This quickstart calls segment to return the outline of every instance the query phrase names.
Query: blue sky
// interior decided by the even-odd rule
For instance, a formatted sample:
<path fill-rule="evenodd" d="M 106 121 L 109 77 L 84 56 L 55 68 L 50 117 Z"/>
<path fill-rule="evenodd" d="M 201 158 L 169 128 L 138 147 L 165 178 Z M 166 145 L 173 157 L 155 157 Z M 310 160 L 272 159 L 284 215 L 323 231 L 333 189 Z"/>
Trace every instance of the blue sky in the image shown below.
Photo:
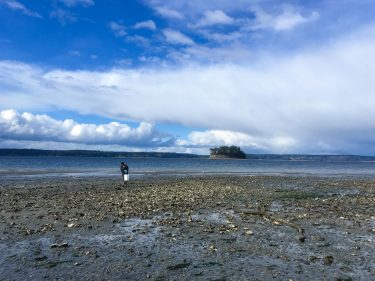
<path fill-rule="evenodd" d="M 181 0 L 106 1 L 94 0 L 0 0 L 0 147 L 59 149 L 89 149 L 143 151 L 171 151 L 207 154 L 210 147 L 221 145 L 240 145 L 247 153 L 334 153 L 375 155 L 375 83 L 373 78 L 375 73 L 375 4 L 373 0 L 278 1 L 274 0 L 219 0 L 215 1 Z"/>

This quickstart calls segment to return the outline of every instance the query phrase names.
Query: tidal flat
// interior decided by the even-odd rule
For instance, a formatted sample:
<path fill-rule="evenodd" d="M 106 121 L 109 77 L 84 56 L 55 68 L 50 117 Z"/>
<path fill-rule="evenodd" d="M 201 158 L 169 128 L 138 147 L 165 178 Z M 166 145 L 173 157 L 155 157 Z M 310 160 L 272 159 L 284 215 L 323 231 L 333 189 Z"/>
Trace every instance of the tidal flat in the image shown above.
<path fill-rule="evenodd" d="M 260 176 L 148 177 L 132 181 L 128 188 L 122 188 L 119 178 L 60 178 L 20 180 L 0 180 L 0 280 L 232 280 L 375 280 L 375 179 L 367 178 L 269 175 Z"/>

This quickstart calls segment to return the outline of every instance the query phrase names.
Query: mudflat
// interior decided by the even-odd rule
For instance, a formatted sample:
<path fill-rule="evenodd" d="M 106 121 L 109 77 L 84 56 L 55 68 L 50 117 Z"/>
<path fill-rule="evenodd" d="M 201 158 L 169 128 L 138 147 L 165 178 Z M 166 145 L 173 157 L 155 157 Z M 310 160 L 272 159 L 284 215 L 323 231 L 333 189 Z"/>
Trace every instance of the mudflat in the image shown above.
<path fill-rule="evenodd" d="M 0 280 L 224 280 L 375 280 L 375 179 L 297 176 L 206 176 L 202 177 L 165 178 L 150 177 L 130 182 L 130 187 L 123 189 L 119 179 L 100 178 L 92 179 L 78 179 L 8 180 L 0 179 Z"/>

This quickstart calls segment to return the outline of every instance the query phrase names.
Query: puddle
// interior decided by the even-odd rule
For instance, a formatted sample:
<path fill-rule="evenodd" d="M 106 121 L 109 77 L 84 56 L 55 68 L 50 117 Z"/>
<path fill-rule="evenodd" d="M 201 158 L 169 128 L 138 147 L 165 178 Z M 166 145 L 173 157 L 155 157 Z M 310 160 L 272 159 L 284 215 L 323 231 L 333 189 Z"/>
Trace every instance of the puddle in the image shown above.
<path fill-rule="evenodd" d="M 101 243 L 101 244 L 105 244 L 112 243 L 117 240 L 119 240 L 123 241 L 124 235 L 116 235 L 108 234 L 104 234 L 102 235 L 96 235 L 90 238 L 89 239 L 89 240 Z"/>
<path fill-rule="evenodd" d="M 160 235 L 161 226 L 156 226 L 156 220 L 160 217 L 155 217 L 152 219 L 140 219 L 136 218 L 132 219 L 128 219 L 116 225 L 119 230 L 123 233 L 122 236 L 124 236 L 130 241 L 136 243 L 149 244 L 154 242 Z"/>
<path fill-rule="evenodd" d="M 152 219 L 137 219 L 139 218 L 129 219 L 125 220 L 115 225 L 115 229 L 110 233 L 104 234 L 98 234 L 91 236 L 87 237 L 81 236 L 79 238 L 102 244 L 102 245 L 120 243 L 150 244 L 154 243 L 156 239 L 160 236 L 161 227 L 156 225 L 157 216 Z"/>
<path fill-rule="evenodd" d="M 213 212 L 208 214 L 192 214 L 191 217 L 193 221 L 201 221 L 205 223 L 216 224 L 226 224 L 230 221 L 239 220 L 241 220 L 241 217 L 232 210 L 228 210 L 230 211 L 225 211 L 221 213 L 217 212 Z"/>

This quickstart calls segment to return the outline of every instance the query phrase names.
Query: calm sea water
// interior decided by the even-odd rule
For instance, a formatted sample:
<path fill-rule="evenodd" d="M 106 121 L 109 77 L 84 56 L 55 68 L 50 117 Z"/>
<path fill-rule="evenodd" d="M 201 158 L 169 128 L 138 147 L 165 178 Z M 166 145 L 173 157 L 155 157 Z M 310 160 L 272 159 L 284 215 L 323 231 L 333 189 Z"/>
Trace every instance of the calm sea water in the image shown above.
<path fill-rule="evenodd" d="M 150 158 L 127 158 L 127 159 L 107 157 L 24 157 L 7 156 L 5 157 L 0 157 L 0 178 L 40 177 L 92 177 L 115 176 L 120 174 L 119 165 L 122 160 L 129 164 L 131 176 L 138 177 L 143 177 L 153 175 L 192 175 L 215 174 L 244 174 L 248 175 L 265 174 L 284 174 L 307 175 L 338 176 L 358 176 L 375 177 L 375 162 L 351 161 L 294 161 L 272 160 L 220 160 L 198 159 L 172 159 Z"/>

